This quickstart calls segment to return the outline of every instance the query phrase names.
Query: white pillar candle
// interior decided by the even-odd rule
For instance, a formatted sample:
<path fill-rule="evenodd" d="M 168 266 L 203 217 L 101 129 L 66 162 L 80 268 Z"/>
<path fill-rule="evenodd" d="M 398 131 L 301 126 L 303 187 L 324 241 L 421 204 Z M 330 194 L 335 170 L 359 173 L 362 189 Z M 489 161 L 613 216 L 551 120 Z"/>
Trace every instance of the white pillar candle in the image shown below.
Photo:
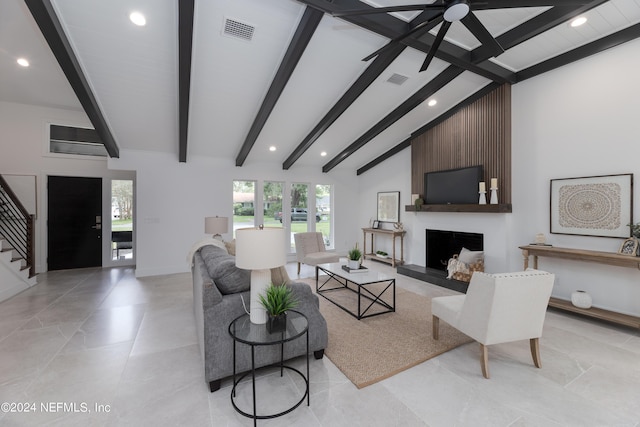
<path fill-rule="evenodd" d="M 479 192 L 486 192 L 485 183 L 486 182 L 480 182 L 479 185 Z"/>
<path fill-rule="evenodd" d="M 497 178 L 491 178 L 491 188 L 497 188 Z"/>

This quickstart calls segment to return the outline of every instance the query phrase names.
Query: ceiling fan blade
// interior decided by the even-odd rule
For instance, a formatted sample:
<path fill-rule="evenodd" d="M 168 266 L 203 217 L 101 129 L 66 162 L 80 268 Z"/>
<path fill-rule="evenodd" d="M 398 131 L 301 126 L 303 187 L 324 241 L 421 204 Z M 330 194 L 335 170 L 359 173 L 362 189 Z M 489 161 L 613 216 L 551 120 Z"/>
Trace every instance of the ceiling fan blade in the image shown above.
<path fill-rule="evenodd" d="M 431 9 L 444 9 L 444 2 L 437 2 L 432 4 L 425 4 L 403 5 L 384 7 L 365 9 L 358 9 L 339 11 L 333 12 L 331 15 L 335 17 L 351 16 L 372 14 L 385 13 L 398 12 L 415 11 Z"/>
<path fill-rule="evenodd" d="M 430 30 L 439 24 L 443 19 L 443 14 L 439 14 L 429 21 L 425 21 L 417 25 L 409 31 L 391 40 L 384 46 L 374 52 L 366 57 L 361 60 L 363 61 L 369 61 L 369 60 L 385 51 L 387 49 L 414 34 L 422 31 L 426 32 Z"/>
<path fill-rule="evenodd" d="M 431 48 L 428 53 L 419 71 L 421 72 L 427 69 L 434 56 L 443 40 L 445 35 L 447 31 L 451 25 L 451 22 L 444 20 L 442 25 Z"/>
<path fill-rule="evenodd" d="M 491 52 L 497 52 L 492 56 L 496 56 L 505 51 L 502 47 L 475 15 L 472 11 L 461 20 L 462 24 L 485 46 L 491 49 Z"/>

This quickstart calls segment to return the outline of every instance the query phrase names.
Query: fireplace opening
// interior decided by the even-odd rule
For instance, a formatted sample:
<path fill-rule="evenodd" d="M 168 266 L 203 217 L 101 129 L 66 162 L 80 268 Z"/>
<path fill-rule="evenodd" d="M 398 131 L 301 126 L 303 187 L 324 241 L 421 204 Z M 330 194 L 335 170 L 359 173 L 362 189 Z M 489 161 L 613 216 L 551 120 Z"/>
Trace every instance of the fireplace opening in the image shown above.
<path fill-rule="evenodd" d="M 426 229 L 426 261 L 425 265 L 427 269 L 431 269 L 443 271 L 446 275 L 448 261 L 455 254 L 459 254 L 463 247 L 472 251 L 483 251 L 483 234 L 452 231 L 434 230 Z"/>

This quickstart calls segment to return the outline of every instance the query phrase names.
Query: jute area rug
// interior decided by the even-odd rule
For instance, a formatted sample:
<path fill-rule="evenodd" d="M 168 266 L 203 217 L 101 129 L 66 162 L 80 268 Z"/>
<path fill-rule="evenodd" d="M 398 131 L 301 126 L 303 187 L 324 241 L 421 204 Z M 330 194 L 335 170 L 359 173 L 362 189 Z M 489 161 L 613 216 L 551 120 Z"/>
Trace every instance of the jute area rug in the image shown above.
<path fill-rule="evenodd" d="M 328 345 L 324 353 L 345 375 L 357 388 L 362 388 L 394 375 L 472 340 L 444 322 L 440 321 L 440 335 L 437 341 L 432 338 L 431 299 L 396 287 L 396 311 L 364 319 L 358 320 L 323 297 L 319 296 L 320 310 L 326 320 L 328 327 Z M 336 291 L 332 297 L 339 299 L 342 305 L 356 304 L 357 294 L 346 291 Z M 295 280 L 309 284 L 315 293 L 315 278 Z M 390 289 L 383 295 L 390 296 Z"/>

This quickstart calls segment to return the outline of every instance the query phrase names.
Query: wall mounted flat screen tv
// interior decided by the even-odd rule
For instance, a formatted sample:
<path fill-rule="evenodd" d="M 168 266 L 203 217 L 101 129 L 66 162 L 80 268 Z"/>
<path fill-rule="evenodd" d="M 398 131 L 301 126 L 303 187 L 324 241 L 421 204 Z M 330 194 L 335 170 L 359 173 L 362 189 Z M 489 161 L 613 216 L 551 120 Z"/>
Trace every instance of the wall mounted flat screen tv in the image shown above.
<path fill-rule="evenodd" d="M 424 191 L 425 195 L 424 199 L 426 204 L 477 204 L 479 199 L 479 182 L 483 180 L 483 166 L 476 166 L 424 173 Z"/>

